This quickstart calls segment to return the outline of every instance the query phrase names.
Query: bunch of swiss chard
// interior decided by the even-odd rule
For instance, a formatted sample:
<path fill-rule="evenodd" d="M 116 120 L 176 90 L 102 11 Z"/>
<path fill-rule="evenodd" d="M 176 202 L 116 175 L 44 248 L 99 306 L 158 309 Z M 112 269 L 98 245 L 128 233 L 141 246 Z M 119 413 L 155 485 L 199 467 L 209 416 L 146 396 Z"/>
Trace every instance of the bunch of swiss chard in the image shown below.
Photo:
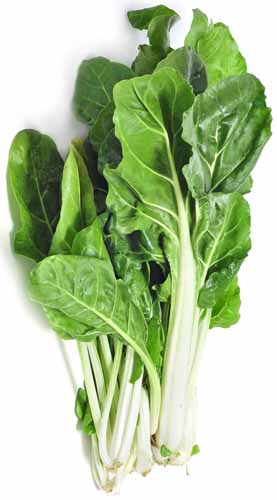
<path fill-rule="evenodd" d="M 30 297 L 42 306 L 53 330 L 63 339 L 77 341 L 85 384 L 77 393 L 75 411 L 83 430 L 91 439 L 91 466 L 94 479 L 98 486 L 108 491 L 118 488 L 125 475 L 135 469 L 144 476 L 150 471 L 154 461 L 164 464 L 185 464 L 198 450 L 196 438 L 196 389 L 199 364 L 209 328 L 229 327 L 239 320 L 240 296 L 237 274 L 250 249 L 250 212 L 245 196 L 252 187 L 251 173 L 270 134 L 271 113 L 265 102 L 264 88 L 256 77 L 247 73 L 246 63 L 227 26 L 221 23 L 212 24 L 200 10 L 195 10 L 191 28 L 182 47 L 174 50 L 170 47 L 169 31 L 178 19 L 177 13 L 162 5 L 128 13 L 129 21 L 135 29 L 148 30 L 149 44 L 141 45 L 131 68 L 101 57 L 85 60 L 79 68 L 73 101 L 75 113 L 88 127 L 88 137 L 72 140 L 65 163 L 51 138 L 33 130 L 22 130 L 15 138 L 11 146 L 8 169 L 9 184 L 18 207 L 19 221 L 14 233 L 14 250 L 38 262 L 30 273 Z"/>

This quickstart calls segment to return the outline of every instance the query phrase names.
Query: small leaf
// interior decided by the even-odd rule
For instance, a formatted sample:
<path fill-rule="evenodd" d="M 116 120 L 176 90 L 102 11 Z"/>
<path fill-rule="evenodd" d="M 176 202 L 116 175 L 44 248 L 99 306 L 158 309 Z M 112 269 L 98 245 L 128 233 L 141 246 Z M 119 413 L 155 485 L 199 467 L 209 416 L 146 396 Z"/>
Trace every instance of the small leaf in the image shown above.
<path fill-rule="evenodd" d="M 160 448 L 160 453 L 162 457 L 167 458 L 173 455 L 173 453 L 164 445 L 163 444 Z"/>
<path fill-rule="evenodd" d="M 17 206 L 19 214 L 19 223 L 14 232 L 14 248 L 15 252 L 26 256 L 34 260 L 39 261 L 48 254 L 49 249 L 60 211 L 60 186 L 63 162 L 55 144 L 51 138 L 34 130 L 23 130 L 16 135 L 10 149 L 8 167 L 8 187 Z"/>
<path fill-rule="evenodd" d="M 198 444 L 194 445 L 192 449 L 191 456 L 193 456 L 199 453 L 200 453 L 200 449 L 198 445 L 196 445 Z"/>
<path fill-rule="evenodd" d="M 75 403 L 75 413 L 76 417 L 80 420 L 83 420 L 85 413 L 87 402 L 88 400 L 86 390 L 82 388 L 79 388 L 77 392 Z"/>

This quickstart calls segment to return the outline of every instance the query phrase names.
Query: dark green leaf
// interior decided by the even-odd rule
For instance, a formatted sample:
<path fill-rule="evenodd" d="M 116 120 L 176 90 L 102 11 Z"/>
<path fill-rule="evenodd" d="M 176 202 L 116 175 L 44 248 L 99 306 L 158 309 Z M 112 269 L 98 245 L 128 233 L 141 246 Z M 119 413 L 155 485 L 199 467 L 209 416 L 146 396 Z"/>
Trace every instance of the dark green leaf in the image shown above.
<path fill-rule="evenodd" d="M 88 400 L 86 390 L 82 388 L 79 388 L 77 392 L 75 403 L 75 414 L 76 416 L 79 420 L 83 420 L 85 413 L 86 407 Z"/>
<path fill-rule="evenodd" d="M 183 47 L 178 49 L 171 51 L 166 58 L 161 61 L 157 66 L 157 70 L 161 68 L 168 67 L 176 69 L 191 85 L 195 94 L 201 93 L 206 89 L 207 85 L 207 76 L 205 67 L 203 63 L 198 55 L 193 49 L 188 49 L 187 47 Z"/>
<path fill-rule="evenodd" d="M 136 75 L 140 76 L 147 74 L 152 74 L 160 61 L 163 59 L 164 55 L 158 50 L 154 48 L 149 45 L 139 45 L 139 51 L 132 65 L 132 68 Z"/>
<path fill-rule="evenodd" d="M 249 182 L 249 176 L 264 146 L 271 134 L 270 126 L 271 122 L 271 110 L 266 107 L 264 88 L 260 82 L 253 75 L 246 75 L 229 78 L 218 83 L 196 98 L 191 109 L 184 114 L 183 129 L 183 139 L 192 145 L 193 154 L 189 164 L 182 169 L 192 195 L 197 198 L 210 191 L 230 192 L 239 191 Z"/>
<path fill-rule="evenodd" d="M 23 130 L 17 134 L 12 143 L 9 155 L 8 172 L 8 181 L 10 189 L 18 207 L 20 223 L 14 234 L 14 251 L 38 261 L 47 255 L 58 219 L 60 208 L 60 185 L 63 163 L 55 144 L 48 136 L 33 130 Z"/>
<path fill-rule="evenodd" d="M 113 87 L 119 81 L 133 77 L 133 72 L 126 66 L 118 63 L 112 62 L 102 57 L 97 57 L 89 60 L 85 60 L 80 66 L 77 77 L 73 102 L 75 111 L 78 117 L 90 126 L 90 140 L 94 147 L 98 150 L 101 144 L 113 127 L 113 123 L 112 119 L 114 111 L 113 94 Z"/>
<path fill-rule="evenodd" d="M 148 34 L 150 45 L 154 48 L 165 54 L 169 47 L 169 32 L 171 28 L 179 18 L 178 14 L 174 11 L 163 5 L 158 5 L 158 6 L 137 10 L 127 12 L 129 20 L 133 27 L 142 30 L 148 30 Z"/>

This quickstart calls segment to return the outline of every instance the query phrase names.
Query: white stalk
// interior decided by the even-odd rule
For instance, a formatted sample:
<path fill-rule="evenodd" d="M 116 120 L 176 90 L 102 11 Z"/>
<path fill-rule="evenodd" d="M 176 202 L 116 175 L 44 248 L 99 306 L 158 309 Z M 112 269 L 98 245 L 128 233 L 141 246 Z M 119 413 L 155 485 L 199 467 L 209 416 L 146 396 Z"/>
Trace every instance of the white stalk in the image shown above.
<path fill-rule="evenodd" d="M 160 421 L 156 439 L 159 448 L 163 445 L 175 454 L 179 453 L 182 446 L 185 415 L 186 395 L 186 382 L 188 374 L 188 367 L 190 363 L 190 350 L 192 338 L 196 301 L 196 268 L 191 243 L 189 226 L 183 200 L 179 200 L 178 204 L 179 212 L 179 242 L 180 240 L 178 275 L 173 287 L 176 285 L 176 290 L 173 290 L 172 303 L 168 336 L 166 346 L 164 365 L 162 380 L 162 400 Z"/>
<path fill-rule="evenodd" d="M 77 342 L 81 361 L 87 394 L 93 420 L 97 433 L 98 435 L 100 428 L 101 412 L 94 380 L 93 374 L 92 372 L 87 344 L 84 342 Z"/>
<path fill-rule="evenodd" d="M 127 475 L 133 471 L 136 459 L 136 443 L 134 438 L 131 450 L 127 461 L 125 465 L 122 466 L 117 470 L 114 483 L 114 492 L 117 494 L 121 493 L 120 492 L 121 485 Z"/>
<path fill-rule="evenodd" d="M 136 445 L 136 457 L 137 455 L 136 464 L 136 470 L 140 475 L 146 476 L 150 472 L 153 463 L 153 459 L 151 445 L 150 422 L 150 418 L 149 403 L 147 391 L 143 387 L 141 397 L 141 402 L 139 416 L 139 422 L 137 426 Z"/>
<path fill-rule="evenodd" d="M 104 376 L 106 384 L 106 388 L 108 386 L 111 375 L 113 364 L 113 359 L 109 342 L 108 336 L 104 335 L 100 335 L 98 339 L 99 345 L 99 350 L 102 363 L 103 367 Z M 111 427 L 113 428 L 116 417 L 117 406 L 119 395 L 119 389 L 118 382 L 116 382 L 116 386 L 115 388 L 113 401 L 110 413 L 110 419 Z"/>
<path fill-rule="evenodd" d="M 116 388 L 117 384 L 117 380 L 121 359 L 123 345 L 120 341 L 116 341 L 115 352 L 115 356 L 111 373 L 110 378 L 107 395 L 103 409 L 99 435 L 99 450 L 101 458 L 103 462 L 107 468 L 112 468 L 113 464 L 108 448 L 108 436 L 107 436 L 109 417 Z"/>
<path fill-rule="evenodd" d="M 123 464 L 127 461 L 134 437 L 136 429 L 140 407 L 141 401 L 142 384 L 143 372 L 139 379 L 133 384 L 132 397 L 130 401 L 127 418 L 125 426 L 125 430 L 121 447 L 117 459 L 118 462 Z"/>
<path fill-rule="evenodd" d="M 193 356 L 191 358 L 190 371 L 187 382 L 187 391 L 186 389 L 187 396 L 185 413 L 184 430 L 180 456 L 175 457 L 170 457 L 170 463 L 177 464 L 185 463 L 190 459 L 193 446 L 196 444 L 197 409 L 197 381 L 200 363 L 201 361 L 208 334 L 211 315 L 211 311 L 209 309 L 198 324 L 198 330 L 197 341 L 194 346 Z"/>
<path fill-rule="evenodd" d="M 131 377 L 132 373 L 134 358 L 134 353 L 133 348 L 127 347 L 126 354 L 124 362 L 124 368 L 121 380 L 120 381 L 120 390 L 117 411 L 115 423 L 113 431 L 110 454 L 114 463 L 118 455 L 121 445 L 123 439 L 123 435 L 128 414 L 128 411 L 132 393 L 133 386 L 129 381 Z"/>
<path fill-rule="evenodd" d="M 99 402 L 102 410 L 106 396 L 106 389 L 103 371 L 97 347 L 97 340 L 92 340 L 94 341 L 89 342 L 87 346 L 92 367 L 96 385 L 98 396 Z"/>
<path fill-rule="evenodd" d="M 99 489 L 103 489 L 108 492 L 112 491 L 112 485 L 109 479 L 107 472 L 103 466 L 100 458 L 99 453 L 97 438 L 96 434 L 91 435 L 91 470 L 93 478 L 95 482 Z"/>

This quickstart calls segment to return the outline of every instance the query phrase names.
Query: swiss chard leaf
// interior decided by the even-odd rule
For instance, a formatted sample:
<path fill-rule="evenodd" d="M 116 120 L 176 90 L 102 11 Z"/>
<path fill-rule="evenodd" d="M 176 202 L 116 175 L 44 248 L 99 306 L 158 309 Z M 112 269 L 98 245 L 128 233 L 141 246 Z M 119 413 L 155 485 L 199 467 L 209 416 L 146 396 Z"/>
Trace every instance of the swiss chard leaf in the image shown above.
<path fill-rule="evenodd" d="M 227 328 L 239 321 L 240 317 L 239 311 L 240 309 L 240 290 L 238 284 L 237 278 L 235 277 L 224 290 L 221 291 L 221 293 L 212 309 L 212 313 L 211 317 L 210 328 L 218 327 Z"/>
<path fill-rule="evenodd" d="M 122 144 L 123 152 L 123 160 L 117 169 L 103 171 L 109 183 L 109 193 L 107 199 L 107 203 L 111 211 L 116 213 L 116 222 L 121 231 L 126 234 L 139 230 L 145 231 L 158 226 L 160 232 L 178 241 L 176 196 L 175 189 L 179 190 L 178 171 L 187 156 L 186 146 L 181 139 L 181 128 L 183 112 L 190 107 L 193 101 L 192 89 L 176 70 L 169 68 L 164 68 L 149 76 L 135 78 L 128 82 L 122 82 L 116 86 L 114 93 L 116 105 L 115 117 L 116 133 Z M 132 113 L 130 120 L 130 109 Z"/>
<path fill-rule="evenodd" d="M 264 88 L 260 82 L 252 75 L 247 74 L 226 79 L 209 88 L 202 94 L 197 96 L 191 109 L 184 114 L 183 129 L 183 139 L 192 146 L 193 154 L 188 165 L 183 170 L 189 189 L 194 197 L 198 198 L 211 191 L 229 192 L 242 190 L 244 186 L 250 187 L 249 176 L 265 144 L 270 136 L 271 110 L 266 107 Z"/>
<path fill-rule="evenodd" d="M 128 12 L 128 18 L 133 27 L 142 30 L 148 30 L 148 35 L 151 46 L 156 49 L 165 54 L 169 47 L 169 31 L 176 21 L 179 20 L 179 15 L 171 9 L 163 5 L 159 5 L 157 6 Z"/>
<path fill-rule="evenodd" d="M 196 257 L 199 264 L 199 271 L 200 291 L 197 305 L 202 308 L 213 308 L 218 312 L 222 307 L 222 297 L 230 298 L 234 293 L 238 296 L 237 289 L 232 285 L 229 291 L 230 286 L 233 282 L 242 262 L 247 255 L 251 247 L 250 236 L 250 218 L 249 205 L 239 192 L 230 194 L 214 193 L 200 199 L 199 204 L 199 220 L 194 235 L 194 248 Z M 224 315 L 224 311 L 221 311 L 221 322 Z M 238 307 L 236 299 L 233 307 Z M 237 318 L 237 308 L 233 315 Z M 230 317 L 230 312 L 226 308 L 226 312 Z M 232 300 L 227 307 L 231 307 Z"/>
<path fill-rule="evenodd" d="M 33 130 L 23 130 L 16 135 L 10 148 L 8 168 L 8 179 L 9 187 L 15 199 L 18 208 L 20 221 L 19 228 L 14 231 L 14 251 L 37 261 L 47 256 L 59 215 L 60 209 L 60 186 L 63 162 L 55 144 L 50 137 Z"/>
<path fill-rule="evenodd" d="M 114 110 L 113 95 L 113 87 L 119 81 L 130 78 L 134 75 L 131 69 L 124 65 L 114 62 L 102 57 L 98 57 L 83 61 L 79 68 L 75 88 L 73 103 L 75 112 L 79 119 L 88 124 L 90 130 L 89 135 L 91 144 L 98 152 L 102 143 L 108 140 L 107 137 L 113 133 L 113 116 Z M 102 158 L 104 153 L 102 152 Z"/>
<path fill-rule="evenodd" d="M 207 76 L 205 67 L 198 54 L 192 49 L 185 47 L 181 47 L 181 48 L 171 51 L 166 58 L 161 61 L 157 66 L 157 70 L 161 68 L 168 67 L 176 69 L 191 85 L 195 94 L 202 93 L 207 87 Z"/>
<path fill-rule="evenodd" d="M 147 335 L 147 326 L 143 314 L 132 301 L 126 285 L 120 280 L 116 280 L 110 265 L 106 261 L 91 257 L 69 256 L 59 255 L 46 258 L 32 271 L 30 292 L 33 300 L 40 303 L 44 307 L 57 310 L 73 320 L 88 325 L 94 333 L 95 336 L 105 334 L 112 334 L 132 347 L 141 359 L 147 370 L 150 384 L 152 397 L 151 401 L 153 412 L 153 426 L 156 428 L 160 396 L 160 387 L 158 374 L 146 347 Z"/>
<path fill-rule="evenodd" d="M 148 36 L 150 45 L 140 45 L 138 54 L 132 65 L 134 72 L 138 75 L 151 74 L 155 69 L 157 65 L 170 51 L 169 33 L 171 28 L 179 18 L 178 14 L 174 11 L 163 5 L 159 5 L 157 6 L 128 12 L 128 18 L 133 27 L 142 30 L 148 30 Z"/>
<path fill-rule="evenodd" d="M 185 40 L 186 45 L 196 50 L 199 54 L 207 69 L 208 80 L 209 86 L 215 82 L 230 76 L 239 75 L 246 73 L 247 69 L 245 60 L 241 54 L 235 41 L 230 32 L 228 27 L 222 23 L 209 24 L 206 16 L 200 10 L 195 9 L 191 28 Z"/>
<path fill-rule="evenodd" d="M 96 211 L 93 198 L 93 190 L 83 158 L 72 144 L 64 168 L 62 182 L 62 204 L 60 217 L 51 245 L 50 254 L 70 254 L 73 241 L 76 235 L 82 228 L 87 226 L 92 223 L 96 216 Z"/>

